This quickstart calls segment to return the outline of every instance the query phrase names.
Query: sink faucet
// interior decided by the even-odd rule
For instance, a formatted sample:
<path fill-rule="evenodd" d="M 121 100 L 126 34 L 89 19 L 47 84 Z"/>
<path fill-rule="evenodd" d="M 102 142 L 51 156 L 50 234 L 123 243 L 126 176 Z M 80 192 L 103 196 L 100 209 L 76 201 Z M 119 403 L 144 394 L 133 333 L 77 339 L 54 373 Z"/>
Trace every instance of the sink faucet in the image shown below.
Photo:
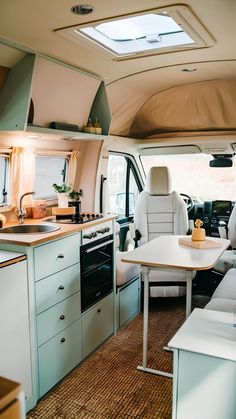
<path fill-rule="evenodd" d="M 19 214 L 18 215 L 19 224 L 23 224 L 24 223 L 25 215 L 26 215 L 25 211 L 22 206 L 22 202 L 24 197 L 27 195 L 32 195 L 30 194 L 34 195 L 36 193 L 34 192 L 27 192 L 23 194 L 22 194 L 20 198 Z"/>

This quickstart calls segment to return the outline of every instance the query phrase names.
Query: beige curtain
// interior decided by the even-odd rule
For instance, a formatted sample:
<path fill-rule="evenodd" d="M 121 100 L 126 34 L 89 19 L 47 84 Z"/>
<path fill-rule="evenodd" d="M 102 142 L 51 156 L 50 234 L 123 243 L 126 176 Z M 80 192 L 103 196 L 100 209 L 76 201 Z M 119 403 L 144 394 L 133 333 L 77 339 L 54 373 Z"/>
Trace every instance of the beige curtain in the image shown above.
<path fill-rule="evenodd" d="M 12 196 L 12 207 L 19 207 L 19 201 L 22 194 L 26 192 L 30 192 L 34 190 L 35 176 L 35 157 L 33 149 L 25 149 L 22 147 L 13 147 L 11 155 L 11 167 L 12 177 L 11 175 L 12 182 L 12 186 L 11 190 Z M 24 198 L 24 206 L 33 206 L 33 200 L 32 195 L 29 195 Z"/>
<path fill-rule="evenodd" d="M 68 168 L 67 184 L 73 187 L 74 189 L 75 179 L 76 173 L 78 160 L 80 153 L 78 150 L 73 150 L 70 156 Z"/>

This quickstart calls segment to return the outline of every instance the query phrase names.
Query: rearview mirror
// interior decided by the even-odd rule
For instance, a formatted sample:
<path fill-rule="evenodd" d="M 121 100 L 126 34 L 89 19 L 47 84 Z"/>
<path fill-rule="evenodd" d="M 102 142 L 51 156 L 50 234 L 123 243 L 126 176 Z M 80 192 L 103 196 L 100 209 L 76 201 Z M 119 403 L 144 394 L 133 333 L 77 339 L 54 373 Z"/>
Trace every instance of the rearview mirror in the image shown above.
<path fill-rule="evenodd" d="M 231 156 L 213 156 L 213 161 L 212 159 L 209 163 L 210 167 L 232 167 L 233 163 L 232 158 Z"/>

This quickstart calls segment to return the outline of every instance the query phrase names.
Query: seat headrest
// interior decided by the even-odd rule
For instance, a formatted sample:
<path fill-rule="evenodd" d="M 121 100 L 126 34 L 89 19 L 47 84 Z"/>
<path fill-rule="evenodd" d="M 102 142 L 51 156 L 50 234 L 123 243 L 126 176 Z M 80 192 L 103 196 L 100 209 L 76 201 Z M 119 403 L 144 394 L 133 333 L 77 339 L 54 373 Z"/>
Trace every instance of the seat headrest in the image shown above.
<path fill-rule="evenodd" d="M 164 167 L 152 167 L 149 171 L 147 177 L 147 179 L 145 189 L 150 195 L 166 195 L 170 194 L 170 187 L 169 172 L 168 168 L 163 166 Z"/>

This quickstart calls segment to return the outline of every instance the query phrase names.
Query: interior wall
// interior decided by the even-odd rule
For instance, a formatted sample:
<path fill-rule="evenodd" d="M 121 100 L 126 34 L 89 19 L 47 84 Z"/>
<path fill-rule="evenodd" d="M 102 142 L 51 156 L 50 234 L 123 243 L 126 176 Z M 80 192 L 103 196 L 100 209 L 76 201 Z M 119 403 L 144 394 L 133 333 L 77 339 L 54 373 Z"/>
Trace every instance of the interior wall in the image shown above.
<path fill-rule="evenodd" d="M 0 90 L 1 90 L 5 82 L 8 72 L 9 72 L 9 68 L 5 67 L 0 65 Z"/>
<path fill-rule="evenodd" d="M 80 150 L 80 155 L 78 161 L 78 166 L 76 176 L 75 184 L 78 189 L 82 188 L 84 192 L 84 196 L 82 200 L 82 211 L 94 211 L 94 205 L 97 169 L 102 145 L 102 140 L 86 141 L 73 141 L 57 140 L 53 139 L 49 140 L 28 138 L 23 133 L 22 135 L 15 133 L 0 133 L 0 148 L 10 148 L 14 146 L 29 148 L 36 150 L 70 151 L 75 150 Z M 4 214 L 7 218 L 8 221 L 12 221 L 16 220 L 16 216 L 12 210 L 6 211 L 4 209 Z"/>
<path fill-rule="evenodd" d="M 104 141 L 100 140 L 88 141 L 90 142 L 82 141 L 80 143 L 79 149 L 81 153 L 79 157 L 78 165 L 78 169 L 76 175 L 75 184 L 78 189 L 83 189 L 84 193 L 81 203 L 81 207 L 82 211 L 89 211 L 89 212 L 97 210 L 95 207 L 95 195 L 97 175 L 97 170 L 99 162 L 100 155 L 103 142 Z"/>

